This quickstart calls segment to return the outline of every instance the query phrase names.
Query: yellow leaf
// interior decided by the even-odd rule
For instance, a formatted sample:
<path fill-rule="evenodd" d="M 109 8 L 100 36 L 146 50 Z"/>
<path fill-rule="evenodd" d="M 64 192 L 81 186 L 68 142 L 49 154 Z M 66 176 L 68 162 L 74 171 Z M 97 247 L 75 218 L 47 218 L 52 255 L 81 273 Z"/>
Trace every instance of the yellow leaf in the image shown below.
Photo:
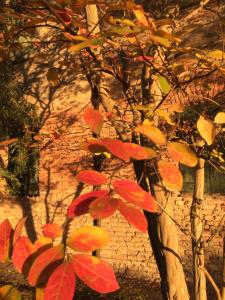
<path fill-rule="evenodd" d="M 150 140 L 156 144 L 161 145 L 167 144 L 166 143 L 166 139 L 163 133 L 157 127 L 149 125 L 140 125 L 135 128 L 135 132 L 141 133 L 142 134 L 149 138 Z"/>
<path fill-rule="evenodd" d="M 171 42 L 167 39 L 163 37 L 152 35 L 150 35 L 150 39 L 155 43 L 163 46 L 167 48 L 171 46 Z"/>
<path fill-rule="evenodd" d="M 171 191 L 179 191 L 182 189 L 183 181 L 183 177 L 180 171 L 173 163 L 161 160 L 157 162 L 158 168 L 158 170 L 163 180 L 163 182 L 166 188 Z"/>
<path fill-rule="evenodd" d="M 147 27 L 149 27 L 149 24 L 148 20 L 144 14 L 144 11 L 141 9 L 135 9 L 133 12 L 135 16 L 139 22 L 141 24 Z"/>
<path fill-rule="evenodd" d="M 157 109 L 155 112 L 157 116 L 158 115 L 160 117 L 161 117 L 170 125 L 175 125 L 175 124 L 172 120 L 170 116 L 170 115 L 171 114 L 166 111 L 161 109 Z"/>
<path fill-rule="evenodd" d="M 219 60 L 223 60 L 225 57 L 225 52 L 224 52 L 220 50 L 216 50 L 208 52 L 207 56 L 210 58 L 218 59 Z"/>
<path fill-rule="evenodd" d="M 14 287 L 11 285 L 5 285 L 0 288 L 0 299 L 9 300 L 21 300 L 21 295 L 19 291 Z"/>
<path fill-rule="evenodd" d="M 178 142 L 169 142 L 167 146 L 168 153 L 172 159 L 176 160 L 177 161 L 182 164 L 192 167 L 196 166 L 198 159 L 196 155 L 187 144 L 182 143 Z"/>
<path fill-rule="evenodd" d="M 107 232 L 101 228 L 96 226 L 84 226 L 80 228 L 73 231 L 70 235 L 67 243 L 69 247 L 75 250 L 84 251 L 94 251 L 107 245 L 109 241 L 109 236 Z"/>
<path fill-rule="evenodd" d="M 214 122 L 218 124 L 225 124 L 225 112 L 221 112 L 217 113 L 217 114 L 214 119 Z"/>
<path fill-rule="evenodd" d="M 44 300 L 44 288 L 36 288 L 36 295 L 35 300 Z"/>
<path fill-rule="evenodd" d="M 202 116 L 200 116 L 197 122 L 197 127 L 198 131 L 201 136 L 206 142 L 209 146 L 210 145 L 213 143 L 215 136 L 215 128 L 213 122 L 211 120 L 207 119 Z"/>

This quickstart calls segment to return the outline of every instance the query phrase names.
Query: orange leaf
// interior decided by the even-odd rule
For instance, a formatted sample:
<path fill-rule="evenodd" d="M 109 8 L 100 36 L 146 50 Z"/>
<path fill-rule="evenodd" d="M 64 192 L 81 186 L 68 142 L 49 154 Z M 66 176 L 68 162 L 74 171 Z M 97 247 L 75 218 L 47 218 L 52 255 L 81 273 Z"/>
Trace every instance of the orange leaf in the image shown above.
<path fill-rule="evenodd" d="M 8 219 L 5 219 L 0 225 L 0 262 L 4 263 L 8 261 L 9 257 L 10 247 L 10 242 L 12 237 L 13 231 L 13 229 Z"/>
<path fill-rule="evenodd" d="M 94 251 L 107 245 L 109 241 L 109 236 L 107 232 L 101 228 L 96 226 L 83 226 L 82 228 L 76 229 L 69 235 L 67 243 L 69 247 L 75 250 L 82 251 Z"/>
<path fill-rule="evenodd" d="M 102 144 L 102 145 L 106 147 L 110 153 L 117 157 L 126 162 L 129 162 L 130 160 L 130 156 L 127 152 L 124 146 L 124 143 L 119 140 L 115 139 L 106 138 L 101 140 Z"/>
<path fill-rule="evenodd" d="M 63 232 L 62 228 L 58 225 L 53 223 L 47 223 L 49 224 L 45 224 L 42 229 L 42 232 L 44 236 L 49 238 L 54 239 L 61 236 Z"/>
<path fill-rule="evenodd" d="M 78 173 L 78 175 L 76 175 L 76 179 L 81 182 L 86 183 L 90 185 L 98 186 L 99 185 L 106 184 L 107 182 L 107 178 L 101 173 L 94 170 L 86 170 Z"/>
<path fill-rule="evenodd" d="M 7 146 L 18 141 L 18 139 L 16 138 L 11 138 L 11 139 L 0 142 L 0 146 Z"/>
<path fill-rule="evenodd" d="M 48 249 L 40 254 L 35 260 L 30 269 L 28 277 L 28 281 L 31 286 L 35 286 L 38 282 L 38 280 L 41 274 L 47 266 L 48 266 L 52 263 L 63 259 L 64 255 L 63 246 L 61 243 L 60 245 L 58 245 Z"/>
<path fill-rule="evenodd" d="M 89 126 L 92 131 L 98 135 L 100 134 L 103 124 L 104 120 L 102 114 L 98 111 L 90 107 L 86 109 L 84 113 L 84 117 L 85 123 Z"/>
<path fill-rule="evenodd" d="M 105 190 L 96 190 L 98 191 L 93 191 L 86 194 L 80 196 L 73 200 L 73 201 L 68 208 L 67 212 L 67 216 L 70 218 L 74 218 L 74 217 L 82 215 L 88 213 L 91 202 L 95 200 L 96 198 L 107 195 L 109 191 Z"/>
<path fill-rule="evenodd" d="M 35 252 L 36 249 L 32 243 L 27 237 L 23 236 L 24 237 L 20 237 L 16 243 L 13 249 L 12 260 L 14 266 L 19 273 L 22 273 L 23 266 L 26 261 L 31 254 Z"/>
<path fill-rule="evenodd" d="M 198 160 L 196 155 L 187 144 L 182 143 L 178 142 L 170 142 L 172 143 L 168 143 L 167 148 L 169 154 L 171 158 L 177 161 L 182 164 L 192 167 L 196 166 Z"/>
<path fill-rule="evenodd" d="M 139 125 L 139 126 L 135 128 L 135 132 L 140 133 L 144 135 L 150 139 L 150 140 L 156 144 L 161 145 L 167 144 L 166 143 L 166 139 L 164 135 L 161 131 L 161 130 L 154 126 L 150 125 Z"/>
<path fill-rule="evenodd" d="M 132 206 L 129 204 L 125 203 L 121 200 L 119 198 L 119 204 L 118 208 L 120 212 L 127 221 L 134 226 L 139 230 L 143 232 L 146 232 L 148 227 L 147 219 L 141 210 Z"/>
<path fill-rule="evenodd" d="M 44 300 L 72 300 L 74 296 L 75 288 L 75 276 L 73 267 L 72 263 L 63 263 L 57 267 L 54 271 L 49 278 L 46 286 L 44 290 Z"/>
<path fill-rule="evenodd" d="M 168 190 L 173 191 L 179 191 L 182 189 L 183 183 L 183 177 L 179 169 L 172 163 L 165 161 L 160 160 L 159 162 L 158 160 L 158 170 L 163 180 L 165 186 Z"/>
<path fill-rule="evenodd" d="M 27 219 L 27 217 L 23 217 L 25 218 L 21 218 L 18 222 L 15 228 L 14 234 L 13 237 L 13 247 L 19 238 L 21 234 L 23 228 Z"/>
<path fill-rule="evenodd" d="M 35 300 L 44 300 L 44 288 L 36 288 L 35 296 Z"/>
<path fill-rule="evenodd" d="M 117 199 L 110 198 L 109 195 L 104 195 L 106 196 L 99 197 L 90 204 L 89 208 L 89 212 L 93 219 L 101 219 L 109 217 L 113 215 L 117 208 L 118 202 L 117 204 Z"/>
<path fill-rule="evenodd" d="M 106 293 L 113 292 L 119 289 L 119 287 L 115 277 L 115 275 L 110 265 L 96 257 L 88 255 L 81 254 L 73 255 L 72 261 L 73 267 L 76 274 L 87 286 L 96 291 L 100 293 Z"/>
<path fill-rule="evenodd" d="M 35 242 L 34 245 L 36 250 L 37 250 L 43 247 L 48 245 L 50 249 L 51 246 L 52 248 L 52 244 L 53 242 L 51 238 L 43 236 L 39 237 Z"/>
<path fill-rule="evenodd" d="M 133 143 L 126 142 L 123 146 L 125 149 L 125 150 L 132 158 L 137 160 L 150 159 L 157 157 L 157 153 L 152 149 L 143 147 L 137 144 Z"/>
<path fill-rule="evenodd" d="M 135 181 L 125 180 L 117 180 L 113 182 L 113 186 L 116 193 L 120 195 L 122 198 L 131 203 L 139 207 L 148 211 L 153 212 L 155 211 L 155 207 L 154 198 L 147 192 L 142 189 Z"/>

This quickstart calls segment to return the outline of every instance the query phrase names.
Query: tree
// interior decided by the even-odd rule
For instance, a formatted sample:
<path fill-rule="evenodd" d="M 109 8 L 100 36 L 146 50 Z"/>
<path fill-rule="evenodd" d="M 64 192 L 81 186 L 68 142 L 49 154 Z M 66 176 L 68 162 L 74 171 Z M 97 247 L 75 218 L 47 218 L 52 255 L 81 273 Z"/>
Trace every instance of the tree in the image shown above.
<path fill-rule="evenodd" d="M 146 214 L 150 225 L 149 231 L 154 251 L 162 280 L 162 290 L 164 299 L 188 299 L 188 293 L 177 248 L 176 231 L 172 210 L 172 205 L 167 204 L 167 197 L 171 190 L 181 190 L 182 176 L 175 165 L 167 161 L 163 161 L 166 151 L 172 159 L 192 167 L 197 164 L 197 157 L 188 144 L 183 143 L 177 138 L 170 137 L 168 131 L 177 132 L 173 128 L 173 114 L 176 118 L 177 108 L 171 107 L 171 112 L 167 113 L 161 108 L 172 89 L 189 83 L 191 79 L 180 81 L 179 76 L 184 72 L 184 66 L 176 73 L 174 67 L 167 59 L 175 51 L 188 53 L 189 49 L 182 49 L 177 46 L 179 39 L 168 32 L 164 26 L 171 26 L 171 20 L 164 21 L 147 18 L 142 9 L 131 1 L 125 1 L 109 4 L 100 20 L 96 22 L 96 6 L 92 7 L 95 13 L 90 15 L 96 24 L 88 32 L 82 33 L 85 29 L 82 23 L 84 19 L 77 19 L 78 12 L 89 3 L 103 5 L 105 1 L 80 1 L 73 4 L 63 1 L 50 2 L 44 1 L 27 3 L 17 2 L 9 16 L 20 18 L 20 24 L 10 25 L 10 30 L 4 32 L 5 36 L 9 35 L 10 39 L 5 39 L 3 44 L 9 52 L 24 43 L 32 45 L 46 43 L 50 45 L 56 43 L 62 50 L 67 47 L 67 53 L 74 55 L 81 51 L 81 59 L 83 68 L 92 88 L 92 103 L 94 108 L 88 108 L 85 112 L 85 118 L 93 133 L 95 140 L 87 141 L 83 147 L 94 154 L 94 159 L 97 160 L 96 153 L 103 155 L 109 153 L 127 163 L 132 161 L 140 187 L 134 182 L 123 180 L 112 182 L 114 192 L 125 200 L 115 201 L 110 197 L 107 191 L 95 191 L 90 195 L 85 194 L 76 199 L 69 207 L 61 245 L 52 247 L 52 242 L 48 242 L 48 249 L 40 254 L 30 268 L 28 279 L 32 285 L 36 285 L 42 272 L 48 265 L 42 264 L 38 270 L 39 263 L 45 258 L 53 256 L 59 261 L 63 259 L 67 245 L 79 250 L 88 249 L 94 251 L 104 243 L 105 234 L 99 229 L 82 228 L 67 238 L 71 218 L 76 216 L 82 206 L 83 213 L 89 212 L 94 218 L 101 218 L 107 209 L 112 213 L 116 207 L 127 220 L 141 229 L 146 229 L 146 219 L 142 213 L 137 207 L 151 212 Z M 78 277 L 87 271 L 86 266 L 90 265 L 92 272 L 95 259 L 80 255 L 72 258 L 72 267 L 62 263 L 53 272 L 47 284 L 47 296 L 56 297 L 52 290 L 56 281 L 64 275 L 63 280 L 69 280 L 74 288 L 73 274 L 74 270 Z M 132 115 L 132 122 L 126 122 L 121 118 L 123 111 L 116 108 L 109 91 L 109 81 L 114 76 L 121 84 L 124 98 L 123 102 L 127 103 Z M 14 265 L 22 271 L 25 259 L 39 249 L 38 242 L 35 250 L 28 240 L 21 238 L 14 246 L 13 255 Z M 118 134 L 118 139 L 100 138 L 103 116 L 97 111 L 101 104 Z M 135 93 L 129 77 L 129 63 L 133 59 L 142 67 L 141 93 Z M 51 38 L 44 42 L 34 33 L 29 30 L 43 26 L 52 28 Z M 89 230 L 97 240 L 100 235 L 98 247 L 82 241 L 82 234 L 87 234 Z M 121 10 L 132 12 L 137 21 L 127 17 L 120 18 L 110 11 Z M 204 62 L 210 70 L 215 69 L 215 64 L 210 61 L 205 53 L 206 57 L 202 57 L 202 51 L 193 50 Z M 51 84 L 56 84 L 59 75 L 54 68 L 48 71 L 48 79 Z M 28 249 L 26 255 L 17 264 L 17 258 L 19 251 L 25 244 Z M 80 181 L 95 185 L 97 184 L 86 180 L 91 171 L 78 175 Z M 101 177 L 97 185 L 105 183 L 106 179 L 98 173 L 94 173 L 92 180 Z M 133 211 L 140 216 L 141 224 L 136 224 L 134 219 L 130 216 Z M 107 270 L 112 282 L 111 288 L 116 290 L 117 286 L 111 271 Z M 53 230 L 53 238 L 63 233 L 56 225 Z M 88 279 L 90 272 L 83 279 L 87 284 L 100 291 L 99 287 L 92 286 Z M 98 33 L 97 26 L 102 22 L 106 22 L 105 27 Z M 106 209 L 98 212 L 98 204 L 102 205 Z M 41 4 L 42 11 L 36 8 L 36 4 Z M 128 206 L 127 202 L 132 203 L 138 207 Z M 10 228 L 7 222 L 1 226 Z M 19 38 L 23 37 L 26 42 L 20 42 Z M 72 296 L 73 289 L 69 293 L 68 299 Z M 157 209 L 153 208 L 152 203 L 156 203 Z M 222 67 L 216 65 L 216 68 L 222 71 Z M 96 261 L 102 266 L 108 267 L 101 262 Z M 55 264 L 55 259 L 47 261 Z M 155 198 L 154 202 L 151 194 L 151 190 Z M 172 172 L 173 178 L 167 175 Z M 5 243 L 9 245 L 9 237 Z M 95 52 L 96 47 L 101 50 Z M 64 287 L 60 286 L 58 292 Z M 12 228 L 8 232 L 10 236 Z M 163 126 L 167 129 L 162 131 Z M 25 12 L 22 16 L 21 11 Z"/>

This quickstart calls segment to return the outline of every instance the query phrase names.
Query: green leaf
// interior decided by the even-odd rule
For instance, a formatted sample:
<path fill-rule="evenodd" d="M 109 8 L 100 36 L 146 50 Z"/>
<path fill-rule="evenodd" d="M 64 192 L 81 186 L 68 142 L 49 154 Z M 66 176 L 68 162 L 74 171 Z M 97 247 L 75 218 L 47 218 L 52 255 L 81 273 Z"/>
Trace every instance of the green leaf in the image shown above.
<path fill-rule="evenodd" d="M 162 93 L 166 95 L 167 94 L 170 92 L 171 88 L 171 87 L 166 78 L 160 75 L 159 75 L 157 79 L 158 79 L 159 86 L 161 91 L 162 91 Z"/>

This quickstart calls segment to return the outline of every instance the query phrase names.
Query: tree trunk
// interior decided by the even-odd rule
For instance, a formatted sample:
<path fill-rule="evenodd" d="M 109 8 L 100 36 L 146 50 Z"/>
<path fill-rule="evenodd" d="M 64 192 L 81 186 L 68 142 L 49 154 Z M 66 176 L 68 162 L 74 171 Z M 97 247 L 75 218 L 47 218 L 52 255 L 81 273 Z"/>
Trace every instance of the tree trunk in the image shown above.
<path fill-rule="evenodd" d="M 206 279 L 204 269 L 204 248 L 202 236 L 202 204 L 204 197 L 204 167 L 205 161 L 199 157 L 195 178 L 195 187 L 192 204 L 191 211 L 191 220 L 192 242 L 194 272 L 195 296 L 195 300 L 207 300 L 206 285 Z"/>

